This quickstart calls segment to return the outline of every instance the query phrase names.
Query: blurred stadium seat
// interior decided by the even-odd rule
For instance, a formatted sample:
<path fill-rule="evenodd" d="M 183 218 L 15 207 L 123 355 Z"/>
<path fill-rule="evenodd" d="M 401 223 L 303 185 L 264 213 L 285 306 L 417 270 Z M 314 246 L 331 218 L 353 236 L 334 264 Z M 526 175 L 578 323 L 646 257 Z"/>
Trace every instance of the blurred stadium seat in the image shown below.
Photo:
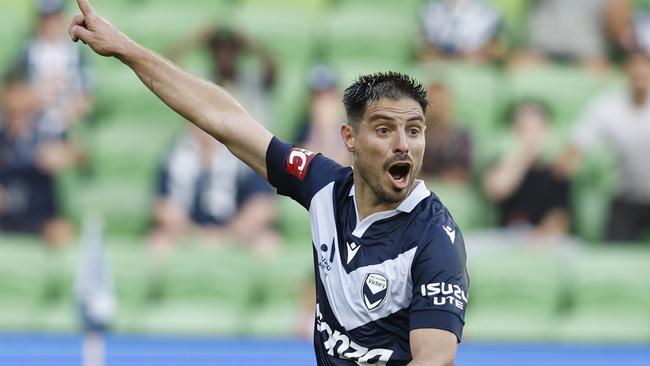
<path fill-rule="evenodd" d="M 483 200 L 481 193 L 477 191 L 475 187 L 450 183 L 450 182 L 431 181 L 426 184 L 440 199 L 450 211 L 456 224 L 460 227 L 467 233 L 477 229 L 486 227 L 495 222 L 495 214 L 488 203 Z"/>
<path fill-rule="evenodd" d="M 616 176 L 616 166 L 613 155 L 608 151 L 602 150 L 594 153 L 586 159 L 582 167 L 572 182 L 572 190 L 571 195 L 575 229 L 576 233 L 581 237 L 591 242 L 597 242 L 603 238 L 607 219 L 610 201 L 614 194 Z"/>
<path fill-rule="evenodd" d="M 578 338 L 587 341 L 598 341 L 603 328 L 606 329 L 611 338 L 623 342 L 637 341 L 643 339 L 647 341 L 650 337 L 650 281 L 646 280 L 650 277 L 650 253 L 644 249 L 619 248 L 611 250 L 596 250 L 587 258 L 579 258 L 575 264 L 574 309 L 559 325 L 559 333 L 556 338 L 569 340 Z"/>
<path fill-rule="evenodd" d="M 391 7 L 382 7 L 380 2 L 375 6 L 369 7 L 365 2 L 344 2 L 338 7 L 334 8 L 327 19 L 325 32 L 326 36 L 324 47 L 327 51 L 329 61 L 335 63 L 339 60 L 360 60 L 364 61 L 385 62 L 389 65 L 400 65 L 409 62 L 414 54 L 414 40 L 417 33 L 417 24 L 406 11 L 396 11 Z M 363 18 L 357 15 L 364 14 Z"/>
<path fill-rule="evenodd" d="M 151 194 L 153 183 L 148 180 L 134 179 L 127 176 L 101 180 L 96 182 L 74 177 L 62 184 L 66 202 L 65 207 L 69 215 L 78 223 L 83 215 L 88 212 L 102 212 L 106 219 L 106 227 L 110 232 L 134 235 L 141 235 L 150 216 L 152 196 Z"/>
<path fill-rule="evenodd" d="M 195 0 L 181 6 L 175 1 L 122 0 L 112 1 L 104 0 L 93 2 L 93 6 L 134 39 L 142 44 L 159 52 L 164 52 L 174 42 L 186 37 L 207 24 L 223 21 L 231 17 L 231 2 L 226 0 L 221 1 Z"/>
<path fill-rule="evenodd" d="M 558 314 L 558 307 L 560 300 L 561 273 L 557 270 L 560 265 L 558 258 L 547 253 L 532 253 L 512 247 L 506 250 L 497 250 L 468 258 L 472 290 L 470 306 L 468 310 L 467 333 L 469 337 L 500 339 L 549 339 L 553 331 L 553 321 Z"/>
<path fill-rule="evenodd" d="M 469 261 L 472 291 L 465 336 L 470 340 L 539 340 L 642 342 L 650 342 L 650 252 L 646 248 L 630 249 L 595 248 L 554 254 L 519 250 L 497 250 L 470 256 Z M 310 243 L 297 242 L 288 246 L 272 259 L 261 261 L 239 247 L 206 248 L 189 242 L 178 250 L 162 272 L 156 271 L 140 242 L 128 237 L 113 236 L 106 239 L 119 302 L 115 331 L 166 334 L 255 334 L 262 336 L 290 336 L 294 332 L 300 286 L 311 277 Z M 0 241 L 0 256 L 8 263 L 0 268 L 0 310 L 0 328 L 7 330 L 35 330 L 72 331 L 77 324 L 72 295 L 76 250 L 68 251 L 60 258 L 56 267 L 64 270 L 59 279 L 62 289 L 58 297 L 46 297 L 51 281 L 48 277 L 55 271 L 46 262 L 49 255 L 38 241 L 17 237 L 3 237 Z M 159 298 L 148 298 L 150 287 L 157 278 L 163 292 Z"/>
<path fill-rule="evenodd" d="M 518 0 L 489 0 L 486 2 L 490 3 L 499 10 L 503 18 L 503 27 L 510 44 L 510 45 L 521 46 L 526 40 L 527 31 L 525 21 L 525 16 L 530 2 Z"/>
<path fill-rule="evenodd" d="M 5 70 L 7 65 L 11 64 L 18 55 L 21 49 L 21 38 L 27 36 L 31 22 L 31 7 L 29 2 L 20 0 L 8 0 L 3 1 L 2 10 L 0 13 L 0 42 L 3 46 L 0 49 L 0 70 Z"/>
<path fill-rule="evenodd" d="M 580 111 L 585 107 L 587 102 L 598 92 L 621 81 L 620 75 L 606 75 L 598 76 L 576 66 L 562 65 L 547 65 L 547 66 L 513 72 L 507 81 L 507 85 L 503 88 L 508 94 L 507 99 L 536 98 L 545 101 L 552 109 L 556 126 L 560 131 L 567 132 Z"/>
<path fill-rule="evenodd" d="M 311 242 L 310 226 L 309 217 L 305 213 L 305 209 L 297 203 L 289 198 L 283 196 L 278 198 L 277 202 L 279 215 L 278 224 L 281 231 L 290 242 L 300 242 L 300 245 L 310 244 Z"/>

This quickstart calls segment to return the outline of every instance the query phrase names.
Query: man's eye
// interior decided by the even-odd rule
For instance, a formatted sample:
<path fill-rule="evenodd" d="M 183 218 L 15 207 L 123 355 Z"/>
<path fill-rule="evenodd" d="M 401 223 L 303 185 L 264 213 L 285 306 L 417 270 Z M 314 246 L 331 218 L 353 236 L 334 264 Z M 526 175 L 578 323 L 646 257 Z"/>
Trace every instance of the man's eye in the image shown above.
<path fill-rule="evenodd" d="M 412 128 L 408 130 L 408 133 L 412 136 L 419 136 L 421 132 L 420 129 L 414 128 Z"/>
<path fill-rule="evenodd" d="M 377 129 L 377 133 L 381 135 L 385 135 L 389 133 L 389 132 L 388 128 L 382 127 L 384 128 L 381 128 Z"/>

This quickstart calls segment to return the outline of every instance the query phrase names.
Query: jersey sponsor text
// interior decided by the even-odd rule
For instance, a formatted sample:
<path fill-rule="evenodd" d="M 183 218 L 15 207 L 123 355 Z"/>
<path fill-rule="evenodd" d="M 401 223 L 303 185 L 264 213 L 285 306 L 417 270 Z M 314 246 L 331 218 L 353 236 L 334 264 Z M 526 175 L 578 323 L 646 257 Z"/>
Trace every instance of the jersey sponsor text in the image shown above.
<path fill-rule="evenodd" d="M 359 345 L 353 341 L 346 335 L 337 330 L 333 330 L 327 322 L 323 321 L 323 317 L 320 311 L 319 303 L 316 306 L 316 330 L 326 334 L 327 338 L 324 340 L 323 345 L 328 355 L 333 356 L 336 354 L 339 358 L 350 360 L 361 366 L 368 366 L 372 365 L 381 366 L 385 366 L 393 354 L 393 350 L 378 348 L 372 349 Z"/>
<path fill-rule="evenodd" d="M 442 282 L 435 282 L 421 285 L 421 293 L 423 297 L 429 297 L 433 296 L 433 301 L 434 305 L 439 305 L 452 304 L 462 311 L 467 303 L 467 297 L 464 290 L 458 285 Z"/>

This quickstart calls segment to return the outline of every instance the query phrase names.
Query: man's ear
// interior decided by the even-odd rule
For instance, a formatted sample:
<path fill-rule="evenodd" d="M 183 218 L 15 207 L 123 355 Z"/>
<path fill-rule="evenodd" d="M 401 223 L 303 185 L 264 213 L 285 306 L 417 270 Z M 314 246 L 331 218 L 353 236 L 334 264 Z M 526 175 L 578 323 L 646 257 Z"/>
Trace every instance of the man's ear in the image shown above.
<path fill-rule="evenodd" d="M 347 124 L 342 124 L 341 126 L 340 133 L 344 143 L 348 152 L 354 153 L 355 139 L 354 129 L 351 125 Z"/>

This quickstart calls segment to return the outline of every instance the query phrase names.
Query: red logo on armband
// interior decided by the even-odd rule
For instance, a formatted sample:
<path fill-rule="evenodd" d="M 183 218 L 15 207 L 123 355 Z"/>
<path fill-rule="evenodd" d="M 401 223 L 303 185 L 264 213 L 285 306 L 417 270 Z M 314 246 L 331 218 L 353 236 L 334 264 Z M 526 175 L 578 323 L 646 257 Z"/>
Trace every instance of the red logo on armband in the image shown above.
<path fill-rule="evenodd" d="M 294 147 L 290 149 L 286 162 L 286 172 L 291 174 L 297 177 L 298 179 L 303 180 L 307 172 L 308 167 L 310 163 L 316 154 L 310 151 L 300 148 Z"/>

